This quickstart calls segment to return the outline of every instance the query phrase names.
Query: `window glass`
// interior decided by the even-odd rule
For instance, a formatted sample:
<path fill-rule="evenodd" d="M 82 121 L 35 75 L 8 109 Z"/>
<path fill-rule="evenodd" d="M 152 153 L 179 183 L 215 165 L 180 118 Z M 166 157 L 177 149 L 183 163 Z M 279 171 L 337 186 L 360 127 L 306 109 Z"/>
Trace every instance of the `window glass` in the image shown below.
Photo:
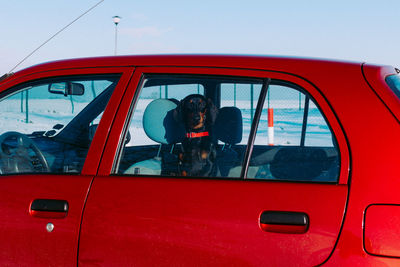
<path fill-rule="evenodd" d="M 208 177 L 240 177 L 243 159 L 254 113 L 261 89 L 262 80 L 223 77 L 158 75 L 156 76 L 147 76 L 143 83 L 128 126 L 126 136 L 130 136 L 130 141 L 125 143 L 115 171 L 119 174 L 132 175 L 152 175 L 175 176 Z"/>
<path fill-rule="evenodd" d="M 248 171 L 248 178 L 281 180 L 327 182 L 337 182 L 339 171 L 339 154 L 332 133 L 323 116 L 312 99 L 297 88 L 292 86 L 273 81 L 269 87 L 266 99 L 263 107 Z"/>
<path fill-rule="evenodd" d="M 62 173 L 79 173 L 82 168 L 89 146 L 106 105 L 117 82 L 118 77 L 114 76 L 74 77 L 47 79 L 26 84 L 11 89 L 12 93 L 5 96 L 0 100 L 0 150 L 0 174 L 41 172 Z"/>
<path fill-rule="evenodd" d="M 397 96 L 399 99 L 400 97 L 400 75 L 398 74 L 396 75 L 391 75 L 386 78 L 386 81 L 389 86 L 392 90 Z"/>
<path fill-rule="evenodd" d="M 251 128 L 262 87 L 262 80 L 240 78 L 193 76 L 155 75 L 146 77 L 143 82 L 125 134 L 125 142 L 119 154 L 115 168 L 115 173 L 127 175 L 148 175 L 206 177 L 223 177 L 240 178 Z M 298 87 L 279 81 L 272 81 L 265 100 L 256 134 L 255 141 L 246 178 L 296 181 L 337 182 L 339 167 L 339 155 L 334 136 L 315 102 Z"/>
<path fill-rule="evenodd" d="M 222 109 L 228 109 L 232 106 L 238 109 L 242 117 L 242 122 L 243 132 L 241 140 L 236 146 L 229 145 L 225 146 L 221 149 L 221 156 L 219 159 L 221 167 L 221 175 L 228 177 L 240 177 L 242 169 L 242 165 L 243 159 L 247 145 L 250 132 L 254 118 L 255 111 L 258 101 L 262 86 L 262 83 L 248 83 L 245 82 L 241 83 L 236 81 L 231 83 L 225 83 L 221 84 L 221 105 Z"/>
<path fill-rule="evenodd" d="M 140 100 L 139 100 L 135 111 L 132 118 L 129 129 L 129 133 L 132 134 L 134 133 L 135 138 L 130 138 L 129 145 L 136 145 L 157 144 L 157 142 L 148 137 L 144 130 L 143 125 L 143 118 L 144 112 L 149 103 L 156 99 L 167 99 L 176 104 L 187 95 L 192 94 L 200 94 L 204 95 L 204 86 L 198 83 L 196 84 L 166 84 L 166 82 L 160 81 L 161 85 L 152 86 L 153 80 L 146 81 L 145 89 L 141 90 Z"/>
<path fill-rule="evenodd" d="M 228 106 L 233 106 L 238 108 L 241 112 L 243 119 L 243 136 L 242 140 L 239 144 L 247 144 L 248 139 L 255 112 L 262 86 L 262 84 L 246 83 L 239 83 L 225 83 L 221 84 L 221 107 Z"/>

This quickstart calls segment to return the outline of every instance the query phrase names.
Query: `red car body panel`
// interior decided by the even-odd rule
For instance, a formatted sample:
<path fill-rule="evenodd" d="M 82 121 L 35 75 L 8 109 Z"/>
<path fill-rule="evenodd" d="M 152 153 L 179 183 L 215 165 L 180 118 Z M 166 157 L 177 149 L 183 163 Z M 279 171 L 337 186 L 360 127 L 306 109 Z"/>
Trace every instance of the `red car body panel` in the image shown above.
<path fill-rule="evenodd" d="M 399 264 L 398 240 L 392 237 L 400 231 L 390 229 L 377 236 L 376 231 L 382 221 L 391 227 L 397 227 L 389 219 L 380 217 L 396 213 L 397 209 L 371 209 L 378 206 L 391 207 L 400 205 L 400 176 L 398 171 L 400 144 L 400 101 L 385 83 L 386 75 L 396 74 L 393 68 L 334 61 L 276 57 L 238 56 L 173 55 L 169 56 L 127 56 L 70 60 L 41 64 L 14 74 L 0 82 L 0 94 L 9 87 L 26 81 L 45 77 L 76 74 L 121 73 L 122 77 L 105 111 L 89 151 L 81 175 L 11 175 L 0 178 L 0 211 L 5 217 L 0 223 L 0 231 L 5 240 L 12 240 L 11 245 L 3 243 L 0 262 L 8 264 L 55 265 L 94 264 L 107 265 L 263 265 L 281 266 L 330 264 L 335 265 L 356 265 Z M 341 167 L 338 184 L 328 184 L 221 179 L 195 179 L 156 177 L 124 177 L 113 175 L 114 161 L 129 111 L 142 77 L 145 73 L 207 74 L 282 79 L 295 83 L 302 87 L 315 99 L 336 137 L 340 152 Z M 264 232 L 259 222 L 260 213 L 268 210 L 307 213 L 311 222 L 305 234 Z M 57 232 L 47 233 L 45 227 L 49 219 L 30 216 L 29 203 L 38 198 L 60 199 L 69 201 L 70 209 L 66 217 L 52 219 Z"/>
<path fill-rule="evenodd" d="M 99 262 L 108 265 L 119 259 L 118 264 L 123 265 L 130 263 L 142 265 L 164 263 L 169 266 L 179 257 L 178 263 L 201 262 L 205 265 L 236 264 L 234 263 L 257 265 L 262 264 L 266 259 L 274 265 L 287 265 L 294 261 L 303 264 L 317 265 L 327 259 L 336 242 L 346 205 L 349 161 L 346 139 L 335 116 L 325 99 L 315 87 L 303 79 L 290 74 L 236 69 L 210 68 L 143 67 L 136 69 L 131 85 L 125 95 L 109 137 L 99 172 L 104 177 L 95 179 L 87 205 L 81 233 L 80 256 L 81 263 Z M 226 75 L 235 75 L 249 77 L 268 77 L 287 80 L 300 85 L 307 90 L 317 101 L 332 125 L 341 147 L 342 166 L 339 185 L 306 185 L 290 183 L 198 180 L 174 179 L 169 178 L 109 177 L 126 117 L 140 79 L 146 73 L 172 73 Z M 305 235 L 268 233 L 263 232 L 258 222 L 260 214 L 267 210 L 306 212 L 310 218 L 310 227 Z M 128 223 L 124 225 L 118 224 L 118 228 L 110 232 L 104 230 L 114 218 Z M 95 252 L 105 249 L 106 245 L 119 248 L 100 256 Z M 101 213 L 96 205 L 101 198 L 107 206 Z M 158 252 L 158 257 L 144 257 L 152 248 Z M 252 236 L 243 243 L 243 237 L 250 234 Z M 143 235 L 135 237 L 139 228 Z M 151 233 L 144 231 L 151 224 Z M 235 226 L 230 230 L 230 221 Z M 138 253 L 129 253 L 130 248 Z M 242 232 L 239 236 L 233 232 Z"/>
<path fill-rule="evenodd" d="M 4 216 L 0 223 L 0 233 L 3 241 L 1 246 L 0 261 L 1 265 L 59 266 L 76 264 L 79 240 L 79 234 L 84 205 L 94 176 L 97 171 L 107 134 L 123 93 L 129 81 L 133 68 L 110 68 L 53 70 L 29 73 L 25 75 L 16 75 L 6 81 L 6 86 L 1 85 L 0 90 L 33 80 L 49 77 L 87 74 L 116 73 L 121 73 L 120 83 L 116 88 L 102 119 L 106 123 L 101 123 L 93 141 L 96 145 L 89 148 L 88 159 L 85 163 L 81 175 L 53 175 L 47 174 L 25 175 L 12 175 L 2 176 L 0 180 L 0 213 Z M 65 217 L 54 213 L 44 217 L 42 213 L 36 216 L 30 209 L 31 203 L 37 199 L 64 200 L 68 202 L 69 209 Z M 49 233 L 45 230 L 47 223 L 54 223 L 54 231 Z"/>
<path fill-rule="evenodd" d="M 400 100 L 395 94 L 392 90 L 390 90 L 385 80 L 387 76 L 395 74 L 396 72 L 394 68 L 390 66 L 386 66 L 382 67 L 369 64 L 363 64 L 363 72 L 367 81 L 370 86 L 388 107 L 393 113 L 400 122 Z"/>
<path fill-rule="evenodd" d="M 1 264 L 7 266 L 20 265 L 39 266 L 50 266 L 75 265 L 79 238 L 79 227 L 83 210 L 83 205 L 87 196 L 88 190 L 93 177 L 91 176 L 76 176 L 76 177 L 57 175 L 24 175 L 15 176 L 11 175 L 6 177 L 2 177 L 0 181 L 0 212 L 2 216 L 0 223 L 1 246 L 0 257 Z M 68 215 L 64 218 L 58 218 L 51 216 L 51 218 L 45 218 L 35 217 L 30 214 L 30 205 L 34 199 L 51 199 L 64 200 L 68 201 L 69 206 Z M 51 222 L 54 226 L 54 231 L 50 233 L 46 231 L 46 225 Z"/>
<path fill-rule="evenodd" d="M 337 248 L 328 262 L 334 265 L 346 263 L 362 265 L 383 263 L 397 265 L 400 251 L 390 257 L 371 257 L 365 250 L 363 243 L 365 242 L 363 233 L 364 227 L 364 215 L 368 207 L 373 204 L 400 204 L 400 199 L 397 190 L 400 176 L 397 171 L 400 159 L 398 152 L 400 141 L 398 137 L 400 133 L 400 126 L 397 119 L 391 112 L 397 100 L 390 100 L 386 99 L 391 93 L 389 88 L 383 81 L 388 74 L 395 74 L 395 69 L 384 67 L 378 68 L 374 66 L 374 72 L 365 71 L 365 73 L 380 73 L 379 79 L 375 80 L 373 88 L 366 88 L 354 87 L 354 94 L 350 94 L 349 98 L 356 99 L 362 95 L 362 101 L 357 102 L 357 107 L 354 112 L 360 111 L 352 116 L 343 116 L 341 121 L 347 130 L 352 156 L 351 187 L 348 206 L 341 236 L 338 241 Z M 381 94 L 387 97 L 379 99 L 375 94 Z M 345 125 L 347 120 L 355 124 Z M 375 76 L 366 76 L 369 81 Z"/>
<path fill-rule="evenodd" d="M 386 205 L 382 204 L 378 205 L 375 204 L 368 207 L 365 213 L 364 245 L 367 252 L 373 255 L 379 256 L 396 257 L 400 248 L 400 243 L 398 243 L 398 237 L 400 234 L 400 229 L 398 226 L 400 223 L 400 205 Z"/>
<path fill-rule="evenodd" d="M 183 179 L 140 177 L 97 177 L 94 182 L 86 207 L 82 228 L 79 259 L 81 264 L 124 265 L 159 265 L 170 266 L 177 263 L 185 265 L 263 265 L 266 261 L 271 265 L 291 265 L 294 261 L 300 265 L 317 265 L 326 259 L 334 246 L 340 227 L 347 195 L 347 187 L 343 185 L 294 184 L 269 182 L 222 180 Z M 260 214 L 267 210 L 306 212 L 310 218 L 310 227 L 306 234 L 288 234 L 264 232 L 259 225 Z M 98 251 L 108 251 L 100 255 Z"/>
<path fill-rule="evenodd" d="M 116 117 L 111 134 L 113 138 L 109 138 L 108 142 L 110 143 L 105 149 L 104 155 L 106 156 L 99 168 L 98 175 L 109 175 L 112 171 L 115 157 L 118 149 L 118 145 L 125 122 L 127 116 L 136 92 L 136 89 L 139 84 L 140 80 L 145 73 L 150 74 L 160 73 L 175 74 L 196 74 L 200 75 L 204 74 L 215 75 L 233 75 L 249 77 L 272 77 L 276 79 L 280 79 L 287 80 L 304 87 L 315 99 L 329 121 L 331 127 L 334 132 L 340 147 L 341 167 L 339 180 L 339 184 L 347 184 L 348 178 L 348 173 L 350 166 L 350 158 L 346 137 L 338 120 L 336 115 L 331 108 L 331 104 L 315 85 L 302 78 L 295 75 L 281 72 L 241 69 L 213 68 L 195 67 L 197 68 L 171 67 L 138 67 L 134 74 L 130 86 L 124 96 L 124 98 L 120 105 L 118 117 Z"/>

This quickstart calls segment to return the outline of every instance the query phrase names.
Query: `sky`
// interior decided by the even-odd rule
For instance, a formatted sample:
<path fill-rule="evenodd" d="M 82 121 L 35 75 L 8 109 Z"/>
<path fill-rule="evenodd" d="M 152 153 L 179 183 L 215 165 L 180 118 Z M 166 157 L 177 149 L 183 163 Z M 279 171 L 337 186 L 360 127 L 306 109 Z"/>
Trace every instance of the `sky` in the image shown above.
<path fill-rule="evenodd" d="M 114 55 L 115 43 L 115 26 L 111 17 L 118 15 L 122 18 L 117 28 L 118 32 L 117 55 L 146 54 L 206 54 L 245 54 L 276 55 L 339 59 L 384 64 L 400 67 L 400 0 L 297 0 L 239 0 L 212 0 L 192 1 L 164 0 L 144 1 L 122 0 L 104 0 L 95 8 L 63 31 L 16 68 L 17 70 L 43 62 L 71 58 Z M 0 76 L 14 68 L 19 62 L 53 35 L 101 0 L 22 0 L 16 1 L 0 0 Z"/>

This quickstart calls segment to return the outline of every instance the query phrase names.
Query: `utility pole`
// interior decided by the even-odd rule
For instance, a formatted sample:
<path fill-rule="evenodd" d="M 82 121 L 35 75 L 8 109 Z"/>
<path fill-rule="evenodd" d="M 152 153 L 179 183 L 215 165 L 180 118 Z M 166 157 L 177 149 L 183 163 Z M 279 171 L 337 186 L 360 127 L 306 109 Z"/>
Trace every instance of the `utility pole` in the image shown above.
<path fill-rule="evenodd" d="M 121 19 L 122 18 L 118 16 L 114 16 L 113 19 L 113 21 L 115 25 L 115 44 L 114 55 L 117 55 L 117 27 Z"/>

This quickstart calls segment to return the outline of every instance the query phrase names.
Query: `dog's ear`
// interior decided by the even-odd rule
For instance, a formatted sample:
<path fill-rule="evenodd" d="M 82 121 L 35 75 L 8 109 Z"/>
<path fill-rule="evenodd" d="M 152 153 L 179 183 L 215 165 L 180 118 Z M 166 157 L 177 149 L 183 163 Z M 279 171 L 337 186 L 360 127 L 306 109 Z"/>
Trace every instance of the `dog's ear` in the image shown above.
<path fill-rule="evenodd" d="M 173 115 L 174 120 L 179 123 L 182 122 L 183 122 L 182 107 L 183 104 L 181 103 L 184 101 L 180 101 L 177 106 L 174 110 Z"/>
<path fill-rule="evenodd" d="M 213 103 L 211 99 L 208 99 L 207 102 L 207 118 L 209 118 L 211 123 L 212 126 L 215 122 L 218 114 L 218 109 Z"/>

